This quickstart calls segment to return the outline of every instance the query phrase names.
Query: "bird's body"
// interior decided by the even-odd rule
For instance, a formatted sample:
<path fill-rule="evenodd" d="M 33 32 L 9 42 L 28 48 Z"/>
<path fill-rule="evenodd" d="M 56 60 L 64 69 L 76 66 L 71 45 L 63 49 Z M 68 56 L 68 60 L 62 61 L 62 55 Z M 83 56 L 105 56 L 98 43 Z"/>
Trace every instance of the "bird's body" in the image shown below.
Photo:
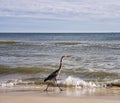
<path fill-rule="evenodd" d="M 44 82 L 48 81 L 49 80 L 55 80 L 57 77 L 59 73 L 58 74 L 59 70 L 57 70 L 52 73 L 46 78 L 45 78 Z"/>
<path fill-rule="evenodd" d="M 63 58 L 68 57 L 72 57 L 68 55 L 66 56 L 62 56 L 60 60 L 60 65 L 58 69 L 51 73 L 48 77 L 44 79 L 44 83 L 45 82 L 49 80 L 52 80 L 57 81 L 57 77 L 59 76 L 61 70 L 62 64 L 62 62 Z M 46 92 L 47 90 L 49 86 L 49 84 L 45 90 Z M 57 83 L 57 87 L 58 86 L 60 90 L 62 90 L 58 85 Z"/>

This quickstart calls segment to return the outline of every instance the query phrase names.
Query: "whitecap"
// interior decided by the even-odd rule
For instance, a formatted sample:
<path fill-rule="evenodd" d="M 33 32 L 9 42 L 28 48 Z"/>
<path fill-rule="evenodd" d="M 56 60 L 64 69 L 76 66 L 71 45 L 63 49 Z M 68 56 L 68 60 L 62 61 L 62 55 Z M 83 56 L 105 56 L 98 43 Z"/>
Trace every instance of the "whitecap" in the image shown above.
<path fill-rule="evenodd" d="M 58 80 L 58 84 L 62 84 L 68 86 L 72 86 L 76 88 L 90 88 L 97 87 L 95 83 L 91 82 L 87 82 L 79 78 L 74 77 L 70 76 L 68 76 L 65 80 L 59 81 Z"/>

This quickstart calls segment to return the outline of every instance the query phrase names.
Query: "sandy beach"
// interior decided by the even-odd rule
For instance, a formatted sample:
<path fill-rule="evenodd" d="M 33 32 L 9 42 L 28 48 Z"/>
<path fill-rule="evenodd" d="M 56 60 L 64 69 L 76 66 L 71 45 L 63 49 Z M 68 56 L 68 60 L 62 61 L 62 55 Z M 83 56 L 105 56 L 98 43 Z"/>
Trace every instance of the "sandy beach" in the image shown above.
<path fill-rule="evenodd" d="M 1 89 L 0 92 L 0 103 L 32 103 L 89 103 L 103 103 L 101 102 L 108 103 L 119 103 L 120 101 L 119 95 L 120 91 L 120 89 L 115 87 L 116 88 L 112 88 L 106 89 L 107 88 L 101 89 L 83 89 L 77 89 L 67 88 L 63 90 L 65 91 L 60 92 L 57 88 L 53 89 L 54 88 L 50 88 L 49 91 L 45 92 L 42 90 L 45 88 L 41 87 L 43 88 L 32 88 L 34 89 L 29 88 L 15 89 L 16 88 L 8 89 Z"/>
<path fill-rule="evenodd" d="M 11 94 L 7 94 L 5 95 L 0 95 L 0 103 L 27 103 L 25 102 L 30 103 L 89 103 L 87 102 L 92 103 L 103 103 L 101 102 L 108 103 L 119 103 L 120 101 L 119 99 L 113 99 L 110 97 L 103 98 L 99 97 L 79 97 L 81 98 L 77 97 L 66 97 L 50 96 L 43 96 L 29 95 L 21 94 L 17 95 L 19 94 L 15 95 Z"/>

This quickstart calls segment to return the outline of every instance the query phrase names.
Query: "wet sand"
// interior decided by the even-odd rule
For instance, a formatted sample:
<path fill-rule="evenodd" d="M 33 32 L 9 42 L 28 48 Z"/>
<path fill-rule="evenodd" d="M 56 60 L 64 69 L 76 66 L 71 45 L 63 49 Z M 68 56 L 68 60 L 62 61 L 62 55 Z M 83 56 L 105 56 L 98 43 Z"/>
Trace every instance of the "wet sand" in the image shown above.
<path fill-rule="evenodd" d="M 101 102 L 108 103 L 120 103 L 120 100 L 114 100 L 116 99 L 112 100 L 111 98 L 104 99 L 98 98 L 79 98 L 71 97 L 73 98 L 67 97 L 55 97 L 41 96 L 36 96 L 32 95 L 32 96 L 21 95 L 17 96 L 19 95 L 15 96 L 11 95 L 7 95 L 5 96 L 0 96 L 0 102 L 3 103 L 103 103 Z"/>
<path fill-rule="evenodd" d="M 46 92 L 43 91 L 44 88 L 43 87 L 31 88 L 33 87 L 29 88 L 25 87 L 27 88 L 21 88 L 17 89 L 13 88 L 4 89 L 0 89 L 0 103 L 103 103 L 101 102 L 108 103 L 120 103 L 120 88 L 116 88 L 116 87 L 111 88 L 93 89 L 82 89 L 68 88 L 64 88 L 64 91 L 60 92 L 59 89 L 55 88 L 51 88 Z"/>

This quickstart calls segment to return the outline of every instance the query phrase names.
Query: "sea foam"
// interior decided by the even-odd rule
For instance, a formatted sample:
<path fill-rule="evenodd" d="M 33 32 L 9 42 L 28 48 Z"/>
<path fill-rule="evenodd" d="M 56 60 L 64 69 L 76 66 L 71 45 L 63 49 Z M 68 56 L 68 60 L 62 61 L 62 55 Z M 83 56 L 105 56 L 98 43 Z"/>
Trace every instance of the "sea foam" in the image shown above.
<path fill-rule="evenodd" d="M 97 87 L 95 83 L 91 82 L 87 82 L 79 78 L 74 77 L 70 76 L 68 76 L 65 80 L 59 81 L 57 82 L 60 84 L 62 84 L 68 86 L 72 86 L 76 88 L 90 88 Z"/>

